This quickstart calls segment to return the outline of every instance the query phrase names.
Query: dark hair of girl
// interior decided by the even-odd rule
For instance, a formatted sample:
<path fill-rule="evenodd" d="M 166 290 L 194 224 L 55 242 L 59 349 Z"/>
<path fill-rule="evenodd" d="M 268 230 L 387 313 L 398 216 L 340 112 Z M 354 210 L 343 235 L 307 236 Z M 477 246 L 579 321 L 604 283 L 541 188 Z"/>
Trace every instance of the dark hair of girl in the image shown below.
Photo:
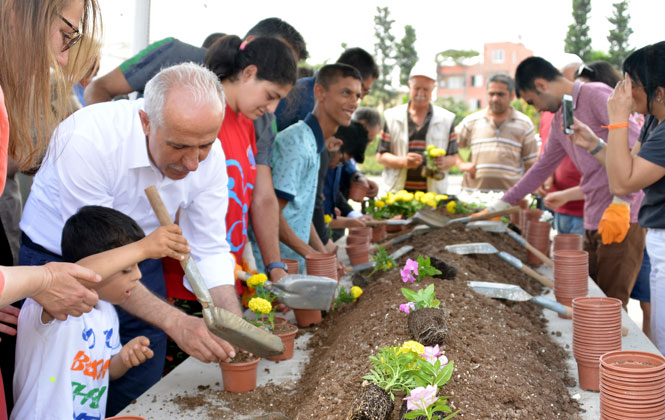
<path fill-rule="evenodd" d="M 623 72 L 631 77 L 633 82 L 644 88 L 647 98 L 647 110 L 651 113 L 651 103 L 658 87 L 665 87 L 665 40 L 661 42 L 643 47 L 633 52 L 624 60 L 623 67 Z"/>
<path fill-rule="evenodd" d="M 249 42 L 245 42 L 235 35 L 228 35 L 217 40 L 208 50 L 205 57 L 205 66 L 216 74 L 221 81 L 228 79 L 232 81 L 248 66 L 253 65 L 257 67 L 256 79 L 275 83 L 282 86 L 295 84 L 297 76 L 297 63 L 291 50 L 283 41 L 274 38 L 264 37 L 258 37 Z"/>

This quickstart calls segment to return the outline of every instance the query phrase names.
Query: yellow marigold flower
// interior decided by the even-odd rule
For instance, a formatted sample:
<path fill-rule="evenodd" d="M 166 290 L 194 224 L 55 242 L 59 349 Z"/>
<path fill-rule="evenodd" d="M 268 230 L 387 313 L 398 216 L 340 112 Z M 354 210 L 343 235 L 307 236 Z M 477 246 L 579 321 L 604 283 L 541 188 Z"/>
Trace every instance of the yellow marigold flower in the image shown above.
<path fill-rule="evenodd" d="M 395 204 L 396 200 L 394 197 L 390 197 L 386 199 L 386 203 L 387 205 L 391 205 Z"/>
<path fill-rule="evenodd" d="M 422 191 L 416 191 L 414 195 L 416 199 L 419 199 L 426 194 Z"/>
<path fill-rule="evenodd" d="M 260 274 L 256 274 L 249 277 L 247 281 L 247 285 L 250 287 L 254 287 L 255 288 L 257 286 L 262 285 L 267 281 L 267 277 L 265 274 L 261 273 Z"/>
<path fill-rule="evenodd" d="M 434 150 L 430 150 L 429 153 L 430 156 L 435 158 L 441 155 L 440 150 L 441 149 L 432 149 Z"/>
<path fill-rule="evenodd" d="M 403 199 L 405 202 L 409 202 L 413 200 L 414 198 L 414 194 L 412 193 L 406 193 L 405 195 L 404 193 Z"/>
<path fill-rule="evenodd" d="M 256 313 L 269 314 L 272 310 L 272 304 L 268 300 L 261 298 L 252 298 L 249 302 L 249 309 Z"/>
<path fill-rule="evenodd" d="M 449 213 L 454 214 L 455 214 L 456 210 L 456 203 L 455 201 L 451 201 L 446 204 L 446 208 Z"/>
<path fill-rule="evenodd" d="M 428 151 L 429 151 L 436 148 L 436 146 L 431 144 L 427 146 L 426 149 Z"/>
<path fill-rule="evenodd" d="M 385 202 L 381 200 L 376 200 L 374 204 L 376 208 L 383 208 L 385 206 Z"/>
<path fill-rule="evenodd" d="M 389 260 L 386 264 L 387 269 L 388 268 L 392 268 L 393 267 L 393 263 L 390 261 Z"/>
<path fill-rule="evenodd" d="M 435 199 L 428 199 L 423 203 L 433 208 L 437 208 L 437 203 Z"/>
<path fill-rule="evenodd" d="M 432 192 L 426 192 L 423 197 L 427 199 L 435 199 L 436 195 Z"/>
<path fill-rule="evenodd" d="M 420 355 L 424 354 L 425 350 L 425 346 L 416 341 L 412 340 L 410 340 L 403 343 L 400 349 L 400 352 L 412 352 L 418 355 Z"/>
<path fill-rule="evenodd" d="M 324 222 L 325 224 L 329 224 L 332 220 L 332 216 L 328 214 L 325 214 L 324 217 Z"/>
<path fill-rule="evenodd" d="M 400 195 L 407 194 L 408 192 L 408 191 L 404 189 L 397 192 L 399 193 L 396 194 Z"/>
<path fill-rule="evenodd" d="M 435 198 L 437 202 L 439 201 L 448 199 L 448 196 L 443 194 L 437 194 Z"/>
<path fill-rule="evenodd" d="M 357 286 L 353 286 L 350 291 L 353 298 L 356 299 L 362 295 L 363 294 L 363 290 L 359 287 Z"/>

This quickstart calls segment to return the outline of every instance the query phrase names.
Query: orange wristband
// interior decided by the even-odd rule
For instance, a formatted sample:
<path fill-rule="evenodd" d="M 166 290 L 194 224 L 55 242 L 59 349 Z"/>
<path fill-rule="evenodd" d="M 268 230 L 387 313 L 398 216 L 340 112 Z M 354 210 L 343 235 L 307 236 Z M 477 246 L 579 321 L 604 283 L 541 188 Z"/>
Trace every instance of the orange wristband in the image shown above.
<path fill-rule="evenodd" d="M 629 126 L 629 122 L 626 122 L 622 123 L 606 125 L 601 126 L 602 128 L 606 128 L 609 130 L 617 129 L 622 128 L 628 128 Z"/>

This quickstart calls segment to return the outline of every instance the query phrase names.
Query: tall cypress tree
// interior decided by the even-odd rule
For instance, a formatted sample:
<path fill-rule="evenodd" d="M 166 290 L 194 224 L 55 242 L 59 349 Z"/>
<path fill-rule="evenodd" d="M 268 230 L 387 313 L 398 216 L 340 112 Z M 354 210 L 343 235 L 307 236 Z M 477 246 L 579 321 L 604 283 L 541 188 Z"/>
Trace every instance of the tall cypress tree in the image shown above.
<path fill-rule="evenodd" d="M 374 94 L 384 105 L 389 102 L 394 93 L 391 87 L 391 76 L 395 63 L 395 38 L 391 31 L 394 20 L 390 19 L 390 12 L 388 7 L 377 7 L 377 14 L 374 18 L 376 42 L 374 46 L 375 58 L 379 68 L 379 77 L 374 84 Z"/>
<path fill-rule="evenodd" d="M 610 61 L 614 66 L 619 67 L 622 65 L 624 59 L 633 51 L 629 49 L 629 38 L 633 31 L 629 26 L 630 15 L 627 11 L 628 5 L 628 1 L 624 0 L 613 4 L 614 8 L 613 16 L 607 20 L 614 25 L 614 29 L 611 29 L 607 38 L 610 44 L 609 53 L 610 57 Z"/>
<path fill-rule="evenodd" d="M 405 25 L 405 34 L 401 41 L 396 46 L 396 62 L 400 69 L 400 85 L 407 85 L 409 76 L 411 70 L 418 60 L 418 55 L 415 48 L 416 34 L 415 29 L 410 25 Z"/>
<path fill-rule="evenodd" d="M 579 55 L 582 60 L 587 61 L 591 52 L 591 40 L 589 36 L 589 28 L 587 24 L 588 16 L 591 10 L 591 0 L 573 0 L 573 15 L 574 23 L 569 25 L 568 32 L 565 39 L 565 52 Z"/>

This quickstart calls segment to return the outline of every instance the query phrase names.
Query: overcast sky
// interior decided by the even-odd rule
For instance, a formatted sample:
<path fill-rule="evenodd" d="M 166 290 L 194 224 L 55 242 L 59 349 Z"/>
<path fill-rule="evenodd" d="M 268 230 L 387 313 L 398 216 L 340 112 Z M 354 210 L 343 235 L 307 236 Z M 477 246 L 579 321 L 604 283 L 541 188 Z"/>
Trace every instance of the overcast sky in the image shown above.
<path fill-rule="evenodd" d="M 421 59 L 433 60 L 437 52 L 449 49 L 473 49 L 482 53 L 484 42 L 521 42 L 535 53 L 554 62 L 563 49 L 568 25 L 572 23 L 572 0 L 405 0 L 383 1 L 354 0 L 314 1 L 266 0 L 235 1 L 223 0 L 151 0 L 150 42 L 171 36 L 198 46 L 210 32 L 221 32 L 243 36 L 250 27 L 263 18 L 277 16 L 292 24 L 304 36 L 310 55 L 309 64 L 316 64 L 335 61 L 342 51 L 341 44 L 362 47 L 372 54 L 374 42 L 374 18 L 377 6 L 388 6 L 394 19 L 393 32 L 398 41 L 403 35 L 403 29 L 408 23 L 415 28 L 417 37 L 416 48 Z M 100 0 L 104 22 L 104 45 L 102 65 L 102 74 L 117 66 L 121 60 L 131 55 L 135 10 L 135 0 Z M 630 39 L 632 46 L 639 47 L 665 39 L 662 20 L 665 15 L 665 0 L 631 0 L 629 6 L 633 34 Z M 593 0 L 589 23 L 593 49 L 608 50 L 607 34 L 611 26 L 607 19 L 613 12 L 612 2 L 618 0 Z"/>

